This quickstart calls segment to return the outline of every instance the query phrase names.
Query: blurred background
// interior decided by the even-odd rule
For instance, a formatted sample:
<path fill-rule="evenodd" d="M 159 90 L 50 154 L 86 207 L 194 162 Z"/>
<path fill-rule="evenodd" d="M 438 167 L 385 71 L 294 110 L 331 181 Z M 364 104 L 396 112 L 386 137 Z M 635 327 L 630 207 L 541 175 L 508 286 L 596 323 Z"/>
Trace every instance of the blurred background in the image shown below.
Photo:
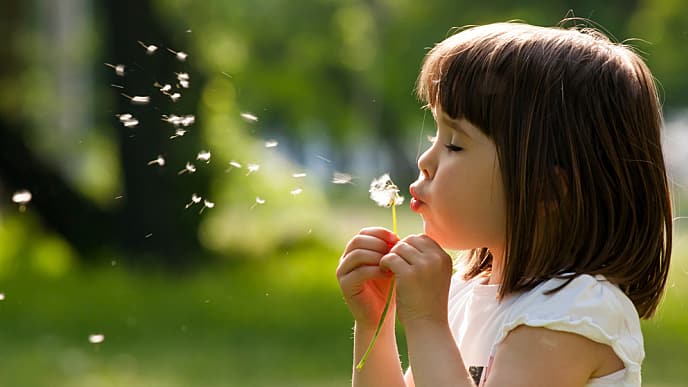
<path fill-rule="evenodd" d="M 424 54 L 455 27 L 516 19 L 551 27 L 567 16 L 590 18 L 614 38 L 634 46 L 648 62 L 660 85 L 666 120 L 665 144 L 676 208 L 674 259 L 667 296 L 656 318 L 643 323 L 647 356 L 644 366 L 644 386 L 685 386 L 688 354 L 688 241 L 686 230 L 688 169 L 688 2 L 664 0 L 566 1 L 356 0 L 159 0 L 155 1 L 3 0 L 0 4 L 0 234 L 0 385 L 14 386 L 344 386 L 350 383 L 352 321 L 338 290 L 333 270 L 346 240 L 362 226 L 391 226 L 391 214 L 367 199 L 370 179 L 388 171 L 404 192 L 416 175 L 415 161 L 435 127 L 414 96 L 414 83 Z M 420 220 L 402 205 L 398 228 L 402 235 L 421 231 Z"/>

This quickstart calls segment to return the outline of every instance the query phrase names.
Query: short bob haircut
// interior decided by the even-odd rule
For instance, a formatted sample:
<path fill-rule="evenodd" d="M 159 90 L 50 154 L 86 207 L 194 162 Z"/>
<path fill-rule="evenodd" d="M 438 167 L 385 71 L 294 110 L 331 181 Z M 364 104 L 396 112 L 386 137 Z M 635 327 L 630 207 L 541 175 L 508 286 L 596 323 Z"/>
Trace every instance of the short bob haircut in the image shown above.
<path fill-rule="evenodd" d="M 581 274 L 602 275 L 615 284 L 632 300 L 641 318 L 649 318 L 655 313 L 666 286 L 672 243 L 672 209 L 660 137 L 662 113 L 653 77 L 643 60 L 627 46 L 612 42 L 602 34 L 590 28 L 541 27 L 511 22 L 467 28 L 436 45 L 426 56 L 417 83 L 418 96 L 431 108 L 439 107 L 453 119 L 464 118 L 480 128 L 496 144 L 507 202 L 506 243 L 503 280 L 498 297 L 530 289 L 551 278 L 572 279 Z M 464 276 L 467 280 L 491 269 L 492 257 L 487 248 L 473 249 L 468 256 Z"/>

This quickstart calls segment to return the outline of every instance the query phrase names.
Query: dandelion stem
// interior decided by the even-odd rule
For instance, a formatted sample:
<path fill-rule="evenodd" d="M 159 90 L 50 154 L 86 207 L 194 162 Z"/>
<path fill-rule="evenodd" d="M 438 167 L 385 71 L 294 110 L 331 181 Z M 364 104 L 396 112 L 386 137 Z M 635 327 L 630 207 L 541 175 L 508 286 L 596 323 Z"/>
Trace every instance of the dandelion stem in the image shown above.
<path fill-rule="evenodd" d="M 362 369 L 378 337 L 387 315 L 390 306 L 394 291 L 395 285 L 395 279 L 396 278 L 392 277 L 390 284 L 389 290 L 387 295 L 386 302 L 384 307 L 373 337 L 367 349 L 362 358 L 357 365 L 356 368 L 358 370 Z M 395 235 L 398 233 L 397 228 L 396 203 L 391 204 L 392 210 L 392 219 L 393 231 Z"/>

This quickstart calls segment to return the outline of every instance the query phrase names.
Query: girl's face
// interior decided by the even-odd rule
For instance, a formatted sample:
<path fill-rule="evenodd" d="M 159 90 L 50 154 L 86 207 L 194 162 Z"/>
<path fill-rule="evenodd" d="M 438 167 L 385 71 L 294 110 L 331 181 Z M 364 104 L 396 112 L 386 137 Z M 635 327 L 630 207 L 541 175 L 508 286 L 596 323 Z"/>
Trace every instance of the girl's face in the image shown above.
<path fill-rule="evenodd" d="M 505 244 L 506 216 L 506 204 L 500 167 L 495 144 L 478 128 L 465 119 L 452 119 L 439 108 L 432 111 L 438 126 L 437 133 L 432 145 L 420 158 L 418 162 L 420 173 L 418 180 L 411 185 L 411 208 L 423 217 L 425 233 L 445 248 L 459 250 L 488 247 L 494 252 L 502 252 Z"/>

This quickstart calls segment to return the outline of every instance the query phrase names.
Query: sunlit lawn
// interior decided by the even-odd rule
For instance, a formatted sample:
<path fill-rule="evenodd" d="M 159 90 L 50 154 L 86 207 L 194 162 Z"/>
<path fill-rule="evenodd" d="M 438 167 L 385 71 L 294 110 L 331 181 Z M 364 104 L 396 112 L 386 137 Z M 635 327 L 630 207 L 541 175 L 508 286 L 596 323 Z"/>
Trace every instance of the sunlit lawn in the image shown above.
<path fill-rule="evenodd" d="M 145 274 L 133 274 L 120 266 L 78 271 L 59 279 L 25 275 L 3 280 L 0 285 L 6 299 L 0 302 L 0 385 L 5 386 L 296 386 L 345 386 L 350 383 L 351 319 L 339 294 L 333 274 L 339 252 L 313 248 L 295 251 L 261 262 L 253 262 L 179 277 Z M 688 356 L 688 259 L 683 255 L 675 261 L 671 287 L 659 318 L 645 324 L 647 358 L 644 367 L 644 386 L 685 386 Z M 89 342 L 90 334 L 103 334 L 106 338 L 100 345 Z M 685 253 L 685 239 L 679 244 Z"/>

